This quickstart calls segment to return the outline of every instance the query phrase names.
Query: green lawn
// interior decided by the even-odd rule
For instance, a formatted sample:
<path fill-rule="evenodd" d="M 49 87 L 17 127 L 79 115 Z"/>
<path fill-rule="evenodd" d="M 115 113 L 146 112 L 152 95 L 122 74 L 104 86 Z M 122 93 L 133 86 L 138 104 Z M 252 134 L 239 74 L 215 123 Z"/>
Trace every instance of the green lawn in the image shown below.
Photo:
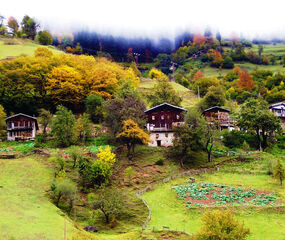
<path fill-rule="evenodd" d="M 49 190 L 50 183 L 53 178 L 53 172 L 51 168 L 47 168 L 41 163 L 41 159 L 35 155 L 34 156 L 10 160 L 0 159 L 0 233 L 0 239 L 2 240 L 13 238 L 18 239 L 40 240 L 41 239 L 48 240 L 63 239 L 64 229 L 64 217 L 61 211 L 52 204 L 46 195 L 46 191 Z M 66 220 L 68 237 L 70 237 L 75 230 L 73 225 L 68 219 Z"/>
<path fill-rule="evenodd" d="M 36 44 L 35 42 L 27 40 L 15 40 L 15 44 L 13 45 L 11 45 L 5 44 L 6 38 L 0 38 L 0 60 L 2 59 L 24 55 L 30 56 L 33 55 L 35 50 L 42 45 Z M 50 46 L 48 48 L 54 53 L 56 54 L 61 52 L 54 47 Z"/>
<path fill-rule="evenodd" d="M 182 178 L 160 185 L 156 186 L 153 190 L 144 194 L 143 197 L 152 209 L 152 217 L 147 229 L 162 229 L 163 226 L 166 226 L 173 230 L 185 231 L 188 233 L 194 233 L 200 229 L 202 223 L 200 218 L 204 210 L 198 209 L 187 209 L 183 200 L 178 200 L 172 186 L 180 184 L 184 184 L 187 182 L 187 178 Z M 242 210 L 235 209 L 236 217 L 244 222 L 247 227 L 249 227 L 252 233 L 248 239 L 283 240 L 285 239 L 285 213 L 280 213 L 278 210 L 268 209 L 245 208 Z M 285 198 L 285 191 L 284 187 L 280 187 L 276 181 L 269 176 L 265 175 L 239 174 L 229 173 L 221 171 L 212 174 L 204 174 L 199 176 L 195 176 L 197 182 L 208 182 L 232 185 L 241 185 L 246 188 L 247 187 L 273 191 L 278 193 L 279 197 Z"/>

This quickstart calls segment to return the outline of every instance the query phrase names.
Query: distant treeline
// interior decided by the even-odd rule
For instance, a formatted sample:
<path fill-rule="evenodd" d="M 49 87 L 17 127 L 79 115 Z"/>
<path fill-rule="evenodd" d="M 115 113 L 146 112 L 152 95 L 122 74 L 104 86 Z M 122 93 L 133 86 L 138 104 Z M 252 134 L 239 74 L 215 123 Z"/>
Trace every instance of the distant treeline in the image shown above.
<path fill-rule="evenodd" d="M 110 57 L 114 60 L 120 62 L 134 61 L 143 62 L 152 62 L 157 55 L 161 53 L 169 54 L 176 51 L 181 45 L 184 41 L 186 45 L 186 43 L 193 40 L 194 34 L 185 33 L 178 36 L 173 40 L 162 38 L 158 40 L 154 40 L 149 38 L 135 38 L 117 37 L 110 35 L 105 35 L 96 33 L 96 32 L 81 31 L 73 34 L 73 38 L 65 37 L 62 39 L 55 38 L 53 44 L 60 47 L 65 48 L 68 46 L 75 47 L 79 43 L 83 50 L 83 53 L 86 53 L 90 55 L 102 55 L 106 57 Z"/>

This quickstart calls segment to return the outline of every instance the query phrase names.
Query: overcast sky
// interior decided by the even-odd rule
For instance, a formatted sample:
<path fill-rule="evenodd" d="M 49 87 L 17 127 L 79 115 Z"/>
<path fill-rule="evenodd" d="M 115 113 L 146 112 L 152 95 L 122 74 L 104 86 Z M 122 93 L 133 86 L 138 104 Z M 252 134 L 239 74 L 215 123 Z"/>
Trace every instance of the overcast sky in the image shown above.
<path fill-rule="evenodd" d="M 112 33 L 116 35 L 135 36 L 145 36 L 155 38 L 159 36 L 171 36 L 185 30 L 199 31 L 203 32 L 205 27 L 210 27 L 214 33 L 218 28 L 223 35 L 226 36 L 234 35 L 248 37 L 263 37 L 274 36 L 285 37 L 285 21 L 283 16 L 285 11 L 285 0 L 272 0 L 268 1 L 252 0 L 162 0 L 82 0 L 78 1 L 66 0 L 15 0 L 11 1 L 7 0 L 2 0 L 0 7 L 0 14 L 6 17 L 14 16 L 20 21 L 25 14 L 37 19 L 43 28 L 48 28 L 54 33 L 69 33 L 75 30 L 92 30 L 103 33 Z"/>

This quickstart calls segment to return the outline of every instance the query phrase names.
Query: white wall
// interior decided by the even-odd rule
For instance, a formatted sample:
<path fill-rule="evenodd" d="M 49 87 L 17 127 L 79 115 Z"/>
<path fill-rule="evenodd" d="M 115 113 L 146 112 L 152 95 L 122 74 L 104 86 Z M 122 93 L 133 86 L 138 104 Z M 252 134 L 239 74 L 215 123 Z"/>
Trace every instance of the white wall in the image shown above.
<path fill-rule="evenodd" d="M 150 141 L 149 146 L 157 146 L 157 141 L 161 141 L 161 146 L 168 147 L 173 145 L 174 133 L 172 132 L 159 132 L 155 133 L 150 133 L 150 137 L 151 143 Z M 167 135 L 169 136 L 166 136 Z"/>

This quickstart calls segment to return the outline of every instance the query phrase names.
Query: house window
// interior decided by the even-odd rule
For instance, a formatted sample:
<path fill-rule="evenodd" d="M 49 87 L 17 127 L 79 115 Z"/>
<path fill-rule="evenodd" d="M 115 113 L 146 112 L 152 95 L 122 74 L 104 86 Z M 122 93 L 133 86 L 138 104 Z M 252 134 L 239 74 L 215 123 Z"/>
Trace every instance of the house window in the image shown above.
<path fill-rule="evenodd" d="M 168 138 L 168 133 L 165 133 L 165 137 Z"/>
<path fill-rule="evenodd" d="M 164 120 L 164 115 L 161 115 L 161 119 Z"/>
<path fill-rule="evenodd" d="M 153 114 L 152 119 L 153 120 L 155 120 L 155 116 Z"/>
<path fill-rule="evenodd" d="M 176 118 L 179 119 L 181 117 L 178 115 L 176 115 Z"/>

